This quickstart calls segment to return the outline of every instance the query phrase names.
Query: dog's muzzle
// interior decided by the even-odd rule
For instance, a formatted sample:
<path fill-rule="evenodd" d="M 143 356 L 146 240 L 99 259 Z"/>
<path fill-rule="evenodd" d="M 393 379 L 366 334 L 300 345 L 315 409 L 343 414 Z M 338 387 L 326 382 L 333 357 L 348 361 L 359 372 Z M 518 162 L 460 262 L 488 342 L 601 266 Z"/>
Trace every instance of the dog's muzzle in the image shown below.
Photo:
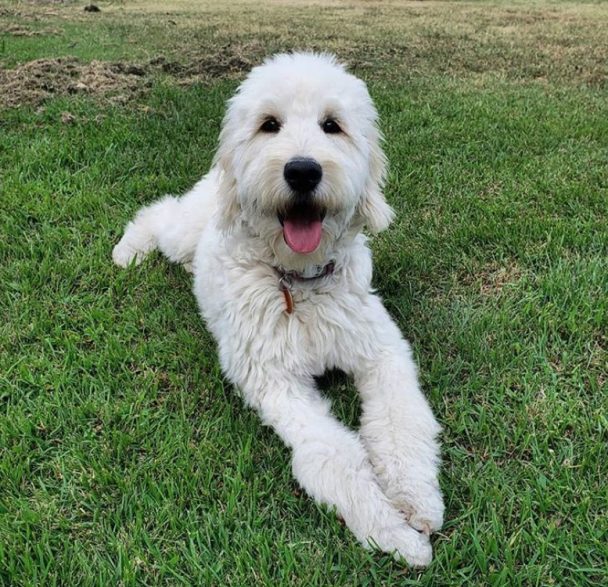
<path fill-rule="evenodd" d="M 308 254 L 314 252 L 318 247 L 322 238 L 322 225 L 325 215 L 325 211 L 317 202 L 314 195 L 315 188 L 319 185 L 323 174 L 321 165 L 315 159 L 298 157 L 288 161 L 284 168 L 284 176 L 285 180 L 292 190 L 292 196 L 285 209 L 278 213 L 278 218 L 283 228 L 283 236 L 286 243 L 295 253 Z"/>

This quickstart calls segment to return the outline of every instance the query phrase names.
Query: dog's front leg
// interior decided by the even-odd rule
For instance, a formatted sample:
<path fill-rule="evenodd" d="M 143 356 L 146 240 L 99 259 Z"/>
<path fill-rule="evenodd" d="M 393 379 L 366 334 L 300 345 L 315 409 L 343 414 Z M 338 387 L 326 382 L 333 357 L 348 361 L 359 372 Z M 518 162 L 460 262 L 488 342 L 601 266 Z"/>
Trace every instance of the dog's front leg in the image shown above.
<path fill-rule="evenodd" d="M 312 381 L 277 372 L 270 368 L 259 365 L 254 369 L 250 369 L 244 381 L 238 382 L 248 403 L 257 409 L 266 425 L 271 425 L 293 452 L 292 466 L 294 475 L 304 490 L 318 502 L 334 507 L 357 538 L 366 546 L 376 545 L 385 552 L 394 552 L 412 565 L 422 566 L 431 562 L 432 550 L 428 537 L 409 526 L 398 511 L 389 502 L 378 484 L 366 451 L 357 434 L 344 426 L 331 415 L 328 402 L 320 396 Z"/>
<path fill-rule="evenodd" d="M 428 533 L 439 529 L 443 523 L 444 505 L 437 477 L 440 458 L 437 436 L 441 429 L 436 421 L 418 383 L 416 369 L 409 346 L 377 297 L 369 295 L 364 327 L 369 334 L 364 353 L 357 357 L 354 365 L 355 381 L 361 395 L 363 407 L 360 432 L 384 491 L 394 505 L 404 512 L 410 524 L 418 530 Z"/>

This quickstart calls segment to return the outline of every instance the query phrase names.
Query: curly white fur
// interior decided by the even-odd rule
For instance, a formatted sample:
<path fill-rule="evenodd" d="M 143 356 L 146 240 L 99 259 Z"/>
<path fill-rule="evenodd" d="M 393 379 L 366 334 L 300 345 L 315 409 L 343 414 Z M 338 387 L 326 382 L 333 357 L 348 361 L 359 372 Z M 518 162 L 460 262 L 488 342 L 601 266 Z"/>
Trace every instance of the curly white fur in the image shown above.
<path fill-rule="evenodd" d="M 113 259 L 121 267 L 140 260 L 158 247 L 170 260 L 185 264 L 194 274 L 194 290 L 206 323 L 217 340 L 222 368 L 246 400 L 293 451 L 292 471 L 300 484 L 316 501 L 333 506 L 363 545 L 374 545 L 417 566 L 429 564 L 432 554 L 429 534 L 442 526 L 444 506 L 438 483 L 439 448 L 436 439 L 440 429 L 420 389 L 410 348 L 371 287 L 372 265 L 363 227 L 374 233 L 387 227 L 393 214 L 382 194 L 386 163 L 381 147 L 376 111 L 364 83 L 348 73 L 331 56 L 303 53 L 278 55 L 253 70 L 230 101 L 220 137 L 220 144 L 212 170 L 182 198 L 168 196 L 138 212 L 113 252 Z M 293 157 L 313 157 L 323 168 L 323 177 L 313 196 L 325 210 L 320 245 L 310 254 L 298 254 L 286 244 L 277 211 L 285 207 L 293 195 L 283 176 L 284 165 Z M 333 367 L 353 375 L 362 399 L 362 424 L 358 433 L 347 428 L 331 415 L 329 402 L 317 391 L 313 377 Z M 276 268 L 305 272 L 312 266 L 325 264 L 334 260 L 335 271 L 318 279 L 293 282 L 291 292 L 296 309 L 288 315 Z M 320 122 L 328 115 L 339 121 L 342 133 L 325 134 Z M 268 115 L 282 121 L 279 133 L 259 132 Z"/>

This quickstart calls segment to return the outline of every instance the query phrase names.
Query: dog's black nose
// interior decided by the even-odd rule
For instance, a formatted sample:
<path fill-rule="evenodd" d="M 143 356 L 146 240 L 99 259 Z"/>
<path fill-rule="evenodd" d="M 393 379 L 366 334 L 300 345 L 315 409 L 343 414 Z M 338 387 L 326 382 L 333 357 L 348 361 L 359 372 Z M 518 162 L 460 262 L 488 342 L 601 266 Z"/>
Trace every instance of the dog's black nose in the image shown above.
<path fill-rule="evenodd" d="M 297 192 L 302 193 L 313 191 L 320 181 L 322 177 L 322 168 L 318 162 L 310 158 L 297 158 L 289 161 L 284 168 L 284 178 L 293 190 Z"/>

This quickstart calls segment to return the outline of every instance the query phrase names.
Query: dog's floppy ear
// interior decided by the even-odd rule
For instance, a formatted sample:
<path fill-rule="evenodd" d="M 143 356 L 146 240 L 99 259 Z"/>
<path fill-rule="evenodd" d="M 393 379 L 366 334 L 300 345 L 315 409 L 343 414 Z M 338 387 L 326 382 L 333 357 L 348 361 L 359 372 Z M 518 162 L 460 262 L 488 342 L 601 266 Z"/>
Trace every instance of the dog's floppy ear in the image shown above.
<path fill-rule="evenodd" d="M 387 159 L 381 147 L 382 138 L 379 129 L 374 125 L 369 137 L 370 151 L 370 171 L 358 209 L 359 215 L 371 233 L 377 233 L 387 228 L 394 217 L 394 212 L 385 199 L 383 192 L 387 171 Z"/>
<path fill-rule="evenodd" d="M 229 111 L 224 119 L 219 139 L 219 146 L 213 161 L 213 165 L 217 167 L 220 173 L 219 182 L 218 207 L 220 215 L 219 227 L 223 230 L 230 230 L 236 222 L 240 212 L 240 206 L 238 201 L 236 179 L 232 170 L 231 151 L 229 137 L 232 131 L 230 124 Z M 229 110 L 233 106 L 230 103 Z"/>
<path fill-rule="evenodd" d="M 219 151 L 215 161 L 220 171 L 218 202 L 218 206 L 220 217 L 219 227 L 223 230 L 228 231 L 233 227 L 239 215 L 240 211 L 237 195 L 236 180 L 229 166 L 223 160 Z"/>

